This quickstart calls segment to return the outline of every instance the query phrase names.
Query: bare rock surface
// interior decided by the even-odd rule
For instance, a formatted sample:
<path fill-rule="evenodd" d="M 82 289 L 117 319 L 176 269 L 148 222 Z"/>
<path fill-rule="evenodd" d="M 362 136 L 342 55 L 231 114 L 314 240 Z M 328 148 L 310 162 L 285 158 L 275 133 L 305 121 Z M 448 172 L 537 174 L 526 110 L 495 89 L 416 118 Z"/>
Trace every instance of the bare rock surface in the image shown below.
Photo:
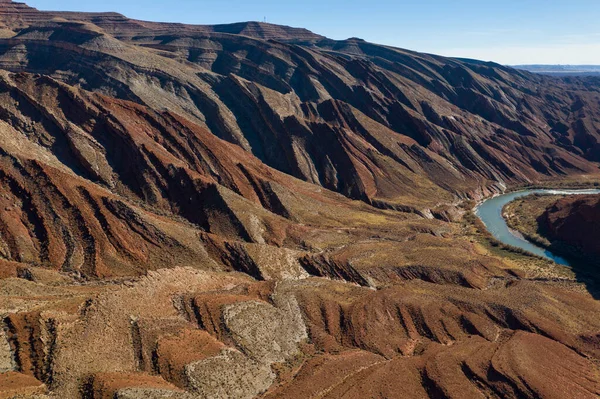
<path fill-rule="evenodd" d="M 218 355 L 202 361 L 189 364 L 186 368 L 186 373 L 189 379 L 190 387 L 200 398 L 226 397 L 245 399 L 253 398 L 266 391 L 275 381 L 276 377 L 267 364 L 258 363 L 236 350 L 228 348 Z"/>

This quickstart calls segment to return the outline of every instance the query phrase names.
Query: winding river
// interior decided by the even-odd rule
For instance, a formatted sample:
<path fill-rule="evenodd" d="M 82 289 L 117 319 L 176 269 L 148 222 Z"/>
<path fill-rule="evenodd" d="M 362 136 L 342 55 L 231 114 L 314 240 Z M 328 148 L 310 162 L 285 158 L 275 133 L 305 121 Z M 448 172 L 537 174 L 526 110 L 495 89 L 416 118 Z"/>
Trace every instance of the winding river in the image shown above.
<path fill-rule="evenodd" d="M 498 240 L 505 244 L 520 248 L 539 256 L 555 261 L 556 263 L 569 266 L 569 261 L 555 254 L 528 241 L 515 232 L 510 229 L 502 215 L 502 211 L 505 205 L 519 198 L 532 194 L 574 195 L 591 194 L 600 194 L 600 190 L 596 189 L 584 190 L 565 190 L 543 189 L 533 189 L 509 193 L 491 198 L 479 205 L 476 210 L 476 214 L 486 226 L 489 232 Z"/>

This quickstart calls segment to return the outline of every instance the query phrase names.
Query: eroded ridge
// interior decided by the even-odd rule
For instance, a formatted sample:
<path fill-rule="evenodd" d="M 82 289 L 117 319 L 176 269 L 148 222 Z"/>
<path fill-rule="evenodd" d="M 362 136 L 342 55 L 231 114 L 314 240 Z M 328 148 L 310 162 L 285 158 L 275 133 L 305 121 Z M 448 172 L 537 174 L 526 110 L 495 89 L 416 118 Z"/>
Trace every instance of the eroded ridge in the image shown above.
<path fill-rule="evenodd" d="M 494 246 L 470 212 L 472 202 L 515 185 L 569 177 L 593 181 L 598 168 L 598 83 L 592 79 L 550 79 L 490 63 L 443 58 L 354 40 L 334 41 L 305 30 L 253 22 L 227 25 L 197 26 L 136 21 L 115 13 L 44 12 L 20 3 L 1 0 L 0 17 L 0 398 L 164 399 L 219 398 L 595 398 L 600 396 L 599 304 L 569 270 Z"/>

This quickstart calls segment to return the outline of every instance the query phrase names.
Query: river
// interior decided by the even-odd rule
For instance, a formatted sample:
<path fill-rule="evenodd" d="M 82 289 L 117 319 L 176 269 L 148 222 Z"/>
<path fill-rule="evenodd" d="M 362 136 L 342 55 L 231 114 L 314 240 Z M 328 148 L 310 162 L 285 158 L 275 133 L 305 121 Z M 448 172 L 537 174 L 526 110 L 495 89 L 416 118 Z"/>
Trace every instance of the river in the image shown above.
<path fill-rule="evenodd" d="M 480 218 L 487 228 L 490 233 L 498 240 L 505 244 L 520 248 L 536 255 L 544 257 L 562 265 L 570 266 L 569 261 L 553 253 L 526 240 L 518 234 L 511 231 L 502 215 L 502 211 L 505 205 L 513 201 L 518 198 L 533 194 L 573 195 L 594 194 L 600 194 L 600 190 L 596 189 L 584 190 L 566 190 L 544 189 L 533 189 L 509 193 L 491 198 L 479 205 L 476 209 L 476 215 Z"/>

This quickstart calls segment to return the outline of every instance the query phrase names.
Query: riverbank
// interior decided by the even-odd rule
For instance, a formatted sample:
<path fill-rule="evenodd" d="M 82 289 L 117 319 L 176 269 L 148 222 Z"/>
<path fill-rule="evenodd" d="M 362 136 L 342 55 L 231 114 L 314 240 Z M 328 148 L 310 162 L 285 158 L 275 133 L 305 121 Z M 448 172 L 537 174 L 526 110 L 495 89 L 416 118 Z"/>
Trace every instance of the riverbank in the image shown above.
<path fill-rule="evenodd" d="M 549 239 L 542 234 L 539 219 L 547 208 L 560 199 L 567 197 L 564 195 L 548 195 L 532 194 L 525 197 L 519 198 L 505 205 L 502 211 L 502 214 L 509 228 L 515 232 L 522 235 L 525 239 L 542 248 L 549 249 L 552 244 Z"/>
<path fill-rule="evenodd" d="M 546 210 L 556 205 L 559 201 L 567 199 L 568 196 L 563 195 L 559 196 L 549 195 L 531 195 L 526 197 L 520 198 L 506 205 L 503 211 L 503 214 L 508 226 L 524 236 L 528 240 L 533 243 L 548 250 L 570 259 L 572 264 L 576 263 L 580 266 L 591 266 L 596 269 L 600 263 L 596 254 L 587 252 L 581 248 L 568 242 L 553 238 L 545 222 L 546 214 Z M 592 216 L 587 214 L 588 220 L 582 219 L 590 224 L 595 223 L 588 218 Z M 580 228 L 585 230 L 583 224 Z"/>
<path fill-rule="evenodd" d="M 600 189 L 573 190 L 555 189 L 552 188 L 548 189 L 535 189 L 516 191 L 493 197 L 483 202 L 476 207 L 475 213 L 481 220 L 493 237 L 502 243 L 511 247 L 515 247 L 528 252 L 534 255 L 543 257 L 553 261 L 559 264 L 569 266 L 570 262 L 563 257 L 551 251 L 528 240 L 524 237 L 520 237 L 513 232 L 507 223 L 503 214 L 505 206 L 518 199 L 533 194 L 573 195 L 588 194 L 600 194 Z"/>

